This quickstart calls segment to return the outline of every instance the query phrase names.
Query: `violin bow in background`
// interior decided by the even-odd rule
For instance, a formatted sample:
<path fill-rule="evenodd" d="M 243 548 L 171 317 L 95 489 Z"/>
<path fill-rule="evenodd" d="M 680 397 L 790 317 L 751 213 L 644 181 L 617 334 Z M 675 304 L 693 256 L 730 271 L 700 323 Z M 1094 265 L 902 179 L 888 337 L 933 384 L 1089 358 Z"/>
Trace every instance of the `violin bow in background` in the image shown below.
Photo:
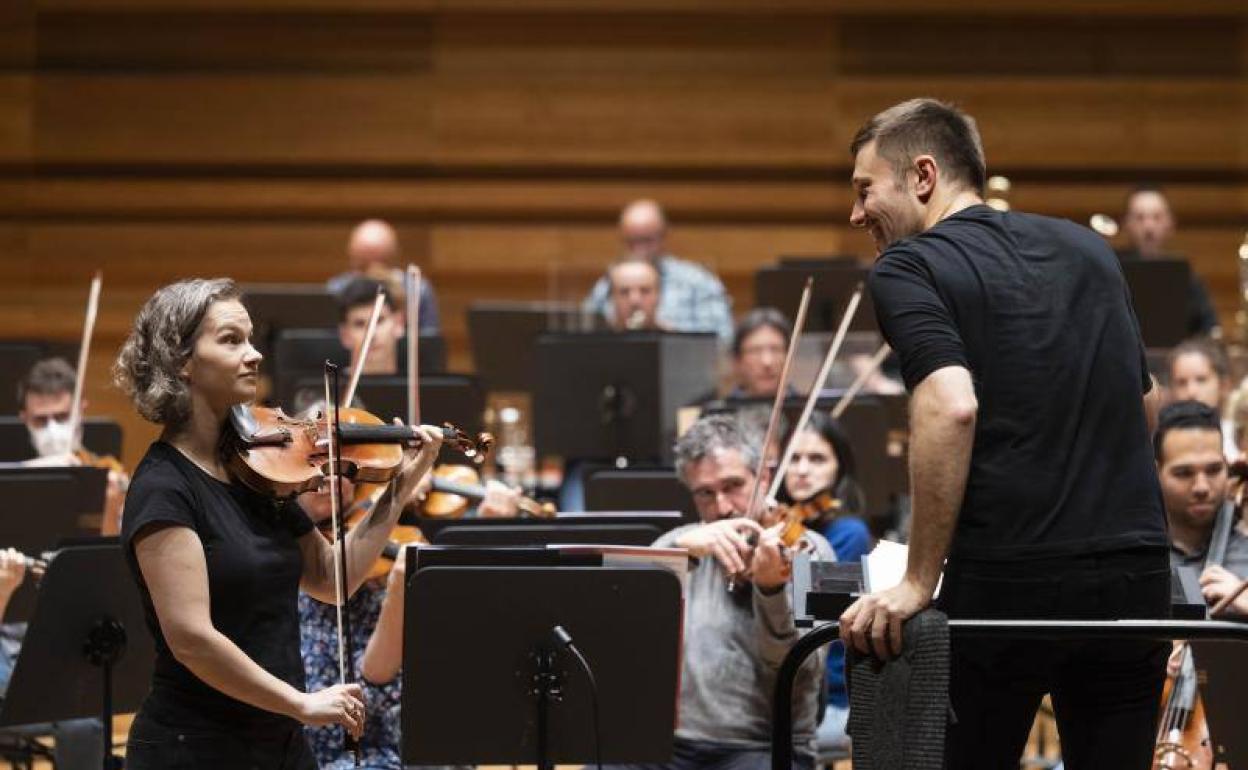
<path fill-rule="evenodd" d="M 379 286 L 370 318 L 365 335 L 358 349 L 353 353 L 351 378 L 347 390 L 342 399 L 341 406 L 345 408 L 350 408 L 376 329 L 381 309 L 385 301 L 384 289 Z"/>
<path fill-rule="evenodd" d="M 86 312 L 82 337 L 78 356 L 76 373 L 69 420 L 71 442 L 69 451 L 73 452 L 79 449 L 79 430 L 81 422 L 81 410 L 90 345 L 98 312 L 98 307 L 102 284 L 102 271 L 97 271 L 92 278 Z"/>
<path fill-rule="evenodd" d="M 857 394 L 865 387 L 866 383 L 879 369 L 883 362 L 891 352 L 891 347 L 884 342 L 870 360 L 867 367 L 861 372 L 835 405 L 830 414 L 833 420 L 838 420 L 852 403 Z"/>
<path fill-rule="evenodd" d="M 422 277 L 420 269 L 416 265 L 408 263 L 405 275 L 406 313 L 408 400 L 407 423 L 413 426 L 420 424 L 419 375 L 419 366 L 418 353 L 420 296 Z"/>
<path fill-rule="evenodd" d="M 863 288 L 861 282 L 855 290 L 842 317 L 841 322 L 818 373 L 812 384 L 803 410 L 797 422 L 792 427 L 789 440 L 779 464 L 774 473 L 765 503 L 773 503 L 776 498 L 796 446 L 796 440 L 810 418 L 824 383 L 827 378 L 837 354 L 843 342 L 861 300 Z"/>
<path fill-rule="evenodd" d="M 749 506 L 746 515 L 757 520 L 762 518 L 760 510 L 760 499 L 761 481 L 766 468 L 768 451 L 778 428 L 779 418 L 785 398 L 792 363 L 796 351 L 798 338 L 804 325 L 812 290 L 813 279 L 808 277 L 803 290 L 792 330 L 771 413 L 760 450 L 754 481 L 749 500 Z"/>

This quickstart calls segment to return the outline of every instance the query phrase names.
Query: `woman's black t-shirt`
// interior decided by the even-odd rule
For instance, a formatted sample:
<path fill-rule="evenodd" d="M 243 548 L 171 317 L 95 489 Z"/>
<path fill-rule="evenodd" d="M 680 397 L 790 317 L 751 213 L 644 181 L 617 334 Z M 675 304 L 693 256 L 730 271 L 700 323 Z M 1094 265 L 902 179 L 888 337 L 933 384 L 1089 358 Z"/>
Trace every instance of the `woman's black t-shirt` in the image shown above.
<path fill-rule="evenodd" d="M 135 536 L 152 524 L 184 526 L 194 530 L 203 545 L 209 582 L 211 619 L 214 626 L 262 668 L 301 691 L 304 687 L 297 602 L 298 589 L 303 563 L 297 539 L 314 527 L 297 503 L 270 500 L 239 484 L 227 484 L 212 477 L 168 443 L 154 442 L 134 473 L 128 493 L 122 535 L 127 561 L 142 596 L 147 625 L 155 641 L 156 657 L 152 686 L 143 712 L 171 727 L 265 733 L 277 723 L 291 724 L 294 720 L 241 702 L 204 683 L 174 657 L 165 640 L 134 551 Z"/>

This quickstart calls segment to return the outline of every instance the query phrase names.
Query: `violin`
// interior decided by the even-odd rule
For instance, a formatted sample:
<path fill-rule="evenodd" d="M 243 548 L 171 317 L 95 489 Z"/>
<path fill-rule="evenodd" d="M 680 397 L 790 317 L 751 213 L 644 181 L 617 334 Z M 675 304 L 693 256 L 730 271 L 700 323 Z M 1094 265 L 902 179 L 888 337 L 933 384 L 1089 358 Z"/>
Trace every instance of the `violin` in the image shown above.
<path fill-rule="evenodd" d="M 432 518 L 458 518 L 464 515 L 470 506 L 470 502 L 482 500 L 486 495 L 486 487 L 480 483 L 480 474 L 468 465 L 446 464 L 435 469 L 432 474 L 432 490 L 422 506 L 422 515 Z M 554 504 L 547 502 L 541 502 L 522 496 L 516 501 L 520 515 L 533 518 L 553 518 L 556 512 Z"/>
<path fill-rule="evenodd" d="M 231 409 L 227 430 L 223 432 L 227 465 L 233 475 L 255 491 L 275 497 L 287 497 L 319 488 L 328 473 L 335 472 L 358 483 L 387 483 L 397 474 L 402 464 L 404 447 L 420 447 L 422 435 L 412 426 L 387 424 L 379 417 L 360 409 L 339 409 L 338 421 L 341 439 L 336 469 L 329 469 L 327 412 L 320 412 L 310 419 L 294 419 L 278 408 L 238 405 Z M 493 445 L 493 436 L 481 432 L 474 441 L 456 427 L 446 423 L 441 429 L 444 444 L 473 458 L 483 458 Z"/>

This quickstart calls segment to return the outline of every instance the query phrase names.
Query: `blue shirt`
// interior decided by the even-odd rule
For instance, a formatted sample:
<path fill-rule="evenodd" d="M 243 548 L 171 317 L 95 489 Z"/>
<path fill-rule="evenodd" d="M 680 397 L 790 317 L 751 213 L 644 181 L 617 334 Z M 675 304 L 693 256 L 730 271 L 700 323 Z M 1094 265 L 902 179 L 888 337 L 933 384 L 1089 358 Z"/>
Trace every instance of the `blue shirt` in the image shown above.
<path fill-rule="evenodd" d="M 721 345 L 730 346 L 734 332 L 731 310 L 731 300 L 719 279 L 712 273 L 698 264 L 667 255 L 659 258 L 657 263 L 660 277 L 660 298 L 656 318 L 661 325 L 673 331 L 692 332 L 713 332 L 718 335 Z M 608 276 L 600 277 L 581 307 L 586 314 L 597 315 L 611 321 L 614 314 L 610 299 L 610 284 Z"/>
<path fill-rule="evenodd" d="M 820 531 L 832 547 L 838 562 L 857 562 L 870 551 L 872 538 L 866 525 L 861 518 L 853 516 L 839 516 L 826 524 Z M 829 646 L 826 673 L 828 689 L 828 703 L 843 708 L 848 707 L 848 701 L 844 665 L 845 650 L 842 642 L 838 641 Z"/>

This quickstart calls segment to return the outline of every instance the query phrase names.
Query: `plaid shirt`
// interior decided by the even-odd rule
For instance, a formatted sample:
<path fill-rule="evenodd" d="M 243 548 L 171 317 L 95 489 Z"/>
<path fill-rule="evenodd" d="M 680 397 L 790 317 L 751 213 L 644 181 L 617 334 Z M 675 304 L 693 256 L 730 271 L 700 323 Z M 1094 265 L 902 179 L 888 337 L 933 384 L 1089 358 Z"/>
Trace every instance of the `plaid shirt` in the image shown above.
<path fill-rule="evenodd" d="M 718 335 L 721 345 L 730 345 L 734 331 L 731 310 L 731 300 L 719 279 L 712 273 L 698 264 L 667 255 L 658 259 L 660 279 L 660 298 L 657 317 L 661 324 L 674 331 L 713 332 Z M 586 314 L 597 315 L 610 321 L 613 317 L 608 276 L 600 277 L 581 307 Z"/>

